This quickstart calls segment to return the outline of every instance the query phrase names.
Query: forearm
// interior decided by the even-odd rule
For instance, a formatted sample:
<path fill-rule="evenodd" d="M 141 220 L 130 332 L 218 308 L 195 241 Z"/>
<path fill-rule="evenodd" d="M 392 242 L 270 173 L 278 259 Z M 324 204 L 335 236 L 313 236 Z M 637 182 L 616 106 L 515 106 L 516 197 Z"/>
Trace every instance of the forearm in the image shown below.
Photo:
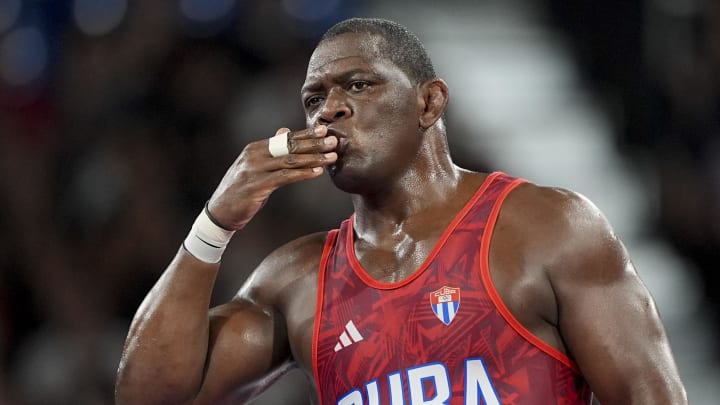
<path fill-rule="evenodd" d="M 338 144 L 334 136 L 328 137 L 325 125 L 295 132 L 291 135 L 294 158 L 279 159 L 270 155 L 268 139 L 248 144 L 230 167 L 194 224 L 184 243 L 191 255 L 182 249 L 142 303 L 132 323 L 119 368 L 116 389 L 116 403 L 188 403 L 193 401 L 202 389 L 204 395 L 212 398 L 258 377 L 272 368 L 278 349 L 285 354 L 287 337 L 284 332 L 280 343 L 268 342 L 265 336 L 274 336 L 276 332 L 274 320 L 268 317 L 265 309 L 253 304 L 247 313 L 238 315 L 234 322 L 219 322 L 213 339 L 209 339 L 210 321 L 208 314 L 212 291 L 219 265 L 215 264 L 220 258 L 233 233 L 246 225 L 264 205 L 272 192 L 285 185 L 319 177 L 323 172 L 322 167 L 333 163 L 338 156 L 331 152 Z M 251 338 L 246 345 L 239 344 L 242 350 L 232 349 L 242 338 Z M 239 363 L 250 357 L 259 359 L 248 365 Z M 211 352 L 211 359 L 205 376 L 206 359 Z M 260 335 L 252 335 L 251 330 L 260 330 Z"/>
<path fill-rule="evenodd" d="M 196 259 L 181 248 L 175 258 L 143 301 L 132 322 L 119 366 L 116 389 L 116 400 L 118 404 L 151 403 L 183 403 L 191 401 L 200 389 L 208 346 L 209 317 L 208 312 L 213 287 L 219 265 L 204 263 Z"/>

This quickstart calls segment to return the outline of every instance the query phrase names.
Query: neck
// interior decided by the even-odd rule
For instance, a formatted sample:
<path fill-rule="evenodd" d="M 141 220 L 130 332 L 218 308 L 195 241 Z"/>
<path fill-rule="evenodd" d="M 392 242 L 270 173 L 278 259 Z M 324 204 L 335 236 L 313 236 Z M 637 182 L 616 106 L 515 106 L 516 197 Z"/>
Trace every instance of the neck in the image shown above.
<path fill-rule="evenodd" d="M 366 195 L 354 194 L 352 198 L 355 214 L 354 227 L 358 235 L 363 235 L 372 239 L 372 234 L 394 234 L 403 229 L 406 223 L 416 217 L 420 217 L 424 213 L 430 213 L 448 206 L 448 201 L 456 195 L 465 172 L 453 163 L 448 152 L 446 143 L 442 142 L 442 146 L 429 144 L 418 154 L 419 159 L 399 176 L 384 187 Z"/>

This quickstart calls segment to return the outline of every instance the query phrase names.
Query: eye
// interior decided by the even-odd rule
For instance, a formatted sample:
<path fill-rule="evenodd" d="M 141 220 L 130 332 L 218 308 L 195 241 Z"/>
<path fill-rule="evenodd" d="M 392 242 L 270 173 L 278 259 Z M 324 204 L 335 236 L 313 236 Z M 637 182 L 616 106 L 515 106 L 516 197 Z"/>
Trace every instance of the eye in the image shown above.
<path fill-rule="evenodd" d="M 321 96 L 311 96 L 306 99 L 304 104 L 306 108 L 311 108 L 315 107 L 321 103 L 323 99 Z"/>
<path fill-rule="evenodd" d="M 349 87 L 351 91 L 361 91 L 365 89 L 371 85 L 367 82 L 363 81 L 355 81 L 351 83 Z"/>

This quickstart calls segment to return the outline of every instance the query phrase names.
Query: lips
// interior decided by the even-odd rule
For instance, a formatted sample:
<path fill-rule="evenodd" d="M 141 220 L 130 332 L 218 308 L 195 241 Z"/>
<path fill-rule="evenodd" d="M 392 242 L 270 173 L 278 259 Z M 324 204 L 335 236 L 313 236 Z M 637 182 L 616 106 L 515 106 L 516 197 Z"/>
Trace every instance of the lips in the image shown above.
<path fill-rule="evenodd" d="M 344 132 L 340 131 L 336 128 L 328 127 L 327 132 L 327 136 L 333 135 L 338 139 L 338 143 L 334 151 L 338 154 L 338 161 L 342 156 L 347 146 L 347 137 Z"/>
<path fill-rule="evenodd" d="M 348 146 L 347 137 L 343 132 L 336 129 L 328 127 L 327 137 L 331 135 L 336 137 L 338 141 L 337 145 L 334 151 L 337 153 L 338 157 L 335 163 L 328 166 L 329 172 L 331 176 L 334 176 L 337 172 L 341 170 L 343 163 L 342 159 Z"/>

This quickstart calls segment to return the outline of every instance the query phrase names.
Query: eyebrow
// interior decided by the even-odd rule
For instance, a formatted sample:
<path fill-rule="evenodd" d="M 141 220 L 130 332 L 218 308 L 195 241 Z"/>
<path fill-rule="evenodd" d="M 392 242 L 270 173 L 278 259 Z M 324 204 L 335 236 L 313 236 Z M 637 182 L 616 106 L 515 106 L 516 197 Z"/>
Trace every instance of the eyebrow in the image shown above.
<path fill-rule="evenodd" d="M 375 74 L 375 72 L 364 68 L 357 68 L 343 72 L 332 78 L 333 83 L 341 83 L 345 82 L 355 75 L 360 74 Z M 300 93 L 303 94 L 309 92 L 313 92 L 321 90 L 324 87 L 321 81 L 318 80 L 304 85 L 301 89 Z"/>

